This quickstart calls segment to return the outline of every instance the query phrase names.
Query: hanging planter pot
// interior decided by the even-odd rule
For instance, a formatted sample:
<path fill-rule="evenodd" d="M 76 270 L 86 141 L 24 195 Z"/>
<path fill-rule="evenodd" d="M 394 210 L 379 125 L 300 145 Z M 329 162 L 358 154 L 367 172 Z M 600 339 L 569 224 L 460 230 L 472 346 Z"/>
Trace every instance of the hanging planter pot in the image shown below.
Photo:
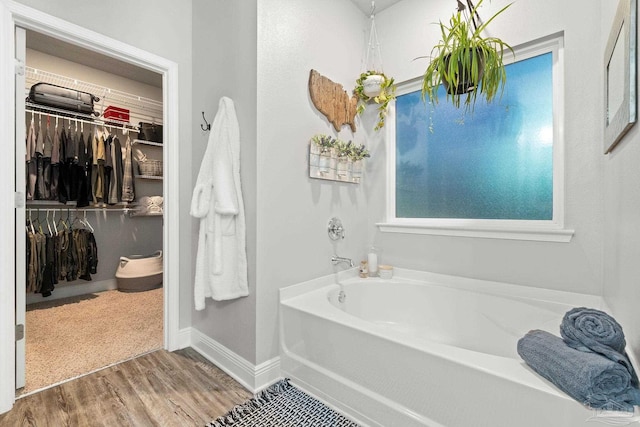
<path fill-rule="evenodd" d="M 448 94 L 453 95 L 461 95 L 475 91 L 481 83 L 484 73 L 484 66 L 485 60 L 482 52 L 472 48 L 466 55 L 464 60 L 458 59 L 456 68 L 450 68 L 450 55 L 447 55 L 444 59 L 445 66 L 450 76 L 450 79 L 443 79 L 442 82 Z"/>
<path fill-rule="evenodd" d="M 381 72 L 375 71 L 368 71 L 361 74 L 357 80 L 354 92 L 358 99 L 357 113 L 361 114 L 365 111 L 367 103 L 374 103 L 378 105 L 378 122 L 374 129 L 378 130 L 384 126 L 388 105 L 395 97 L 395 87 L 393 78 L 389 78 Z"/>
<path fill-rule="evenodd" d="M 366 77 L 362 82 L 364 95 L 370 98 L 373 98 L 379 95 L 383 89 L 382 90 L 382 86 L 386 78 L 383 74 L 371 74 Z"/>

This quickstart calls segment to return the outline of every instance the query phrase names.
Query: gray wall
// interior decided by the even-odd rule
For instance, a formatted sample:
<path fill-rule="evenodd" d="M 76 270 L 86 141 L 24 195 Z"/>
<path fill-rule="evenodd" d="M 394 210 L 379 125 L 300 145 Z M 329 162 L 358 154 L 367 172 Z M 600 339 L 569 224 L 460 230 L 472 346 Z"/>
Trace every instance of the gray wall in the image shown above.
<path fill-rule="evenodd" d="M 596 294 L 602 293 L 603 193 L 601 179 L 602 170 L 601 129 L 602 116 L 600 84 L 602 80 L 602 50 L 600 35 L 600 2 L 537 0 L 519 0 L 491 23 L 490 34 L 504 39 L 514 46 L 563 31 L 565 46 L 565 120 L 563 124 L 565 137 L 565 196 L 566 226 L 576 230 L 571 243 L 556 243 L 457 237 L 381 233 L 373 224 L 384 221 L 386 200 L 383 189 L 386 181 L 383 158 L 378 159 L 376 186 L 380 191 L 372 192 L 368 207 L 370 232 L 392 264 L 404 267 L 560 290 Z M 383 49 L 384 69 L 399 82 L 420 76 L 428 64 L 427 59 L 414 59 L 429 54 L 431 47 L 439 38 L 439 27 L 433 22 L 449 19 L 453 6 L 448 2 L 428 2 L 417 0 L 405 0 L 378 15 L 376 22 Z M 480 15 L 485 19 L 509 2 L 502 1 L 484 2 Z"/>
<path fill-rule="evenodd" d="M 619 322 L 623 325 L 628 343 L 634 351 L 636 360 L 640 359 L 640 312 L 637 307 L 640 296 L 640 265 L 638 261 L 640 257 L 640 193 L 637 186 L 640 181 L 640 127 L 636 124 L 610 155 L 604 156 L 604 199 L 605 235 L 603 251 L 604 255 L 604 296 Z M 603 8 L 603 36 L 603 46 L 607 39 L 615 11 L 615 4 Z"/>
<path fill-rule="evenodd" d="M 176 62 L 179 68 L 179 87 L 180 141 L 176 141 L 182 148 L 179 161 L 180 169 L 186 171 L 191 170 L 191 138 L 193 121 L 191 95 L 192 89 L 191 78 L 192 56 L 191 29 L 192 16 L 191 2 L 186 0 L 138 0 L 134 2 L 119 0 L 107 2 L 68 0 L 18 0 L 23 4 L 46 13 L 100 33 L 112 38 Z M 190 201 L 191 187 L 191 176 L 181 175 L 179 193 L 180 219 L 179 224 L 164 224 L 168 227 L 181 227 L 179 252 L 180 259 L 180 329 L 191 325 L 190 319 L 192 303 L 190 298 L 191 274 L 191 237 L 188 231 L 191 227 L 191 220 L 188 209 Z"/>
<path fill-rule="evenodd" d="M 365 142 L 366 126 L 372 129 L 372 123 L 363 125 L 359 120 L 357 133 L 353 134 L 346 125 L 338 134 L 311 103 L 308 90 L 309 73 L 312 69 L 342 85 L 348 92 L 352 91 L 359 73 L 368 20 L 351 2 L 342 0 L 315 1 L 309 0 L 261 0 L 258 4 L 258 93 L 257 105 L 258 159 L 257 275 L 258 279 L 257 330 L 256 350 L 258 364 L 278 355 L 277 311 L 278 307 L 278 289 L 302 281 L 333 273 L 330 257 L 335 253 L 358 261 L 364 256 L 367 239 L 367 182 L 375 172 L 366 169 L 363 184 L 358 185 L 317 180 L 308 177 L 308 146 L 310 138 L 317 133 L 329 134 L 360 143 Z M 333 216 L 340 216 L 346 229 L 346 239 L 334 244 L 327 236 L 327 222 Z M 382 186 L 374 191 L 385 192 Z"/>
<path fill-rule="evenodd" d="M 226 95 L 234 101 L 240 128 L 241 150 L 241 176 L 245 210 L 249 285 L 250 296 L 230 301 L 216 302 L 208 298 L 205 310 L 192 312 L 193 327 L 252 363 L 256 362 L 255 350 L 256 330 L 256 220 L 257 214 L 256 203 L 257 181 L 256 152 L 257 147 L 256 128 L 256 1 L 193 0 L 193 110 L 198 117 L 203 110 L 210 124 L 217 113 L 219 98 Z M 191 179 L 195 182 L 207 144 L 209 133 L 194 127 Z M 194 221 L 190 234 L 192 251 L 195 256 L 197 246 L 198 222 Z M 189 283 L 192 287 L 195 262 L 194 258 L 188 267 L 192 275 Z M 192 293 L 191 289 L 190 310 L 193 310 Z"/>

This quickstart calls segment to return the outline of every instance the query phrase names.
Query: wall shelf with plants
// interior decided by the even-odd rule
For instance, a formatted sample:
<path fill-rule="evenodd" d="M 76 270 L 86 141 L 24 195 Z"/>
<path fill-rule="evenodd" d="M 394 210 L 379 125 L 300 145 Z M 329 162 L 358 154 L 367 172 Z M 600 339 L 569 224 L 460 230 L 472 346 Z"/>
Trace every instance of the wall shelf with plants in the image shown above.
<path fill-rule="evenodd" d="M 319 179 L 357 184 L 361 182 L 364 170 L 364 160 L 371 156 L 365 146 L 354 144 L 350 141 L 346 142 L 332 137 L 333 136 L 318 134 L 311 138 L 309 145 L 309 177 Z"/>

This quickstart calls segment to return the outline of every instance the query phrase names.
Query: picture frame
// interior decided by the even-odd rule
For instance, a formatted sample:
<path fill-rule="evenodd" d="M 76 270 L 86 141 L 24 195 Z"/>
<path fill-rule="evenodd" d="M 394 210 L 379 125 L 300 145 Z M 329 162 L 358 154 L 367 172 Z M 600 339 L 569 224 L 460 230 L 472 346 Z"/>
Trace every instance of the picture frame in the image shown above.
<path fill-rule="evenodd" d="M 637 121 L 637 6 L 637 0 L 619 0 L 617 11 L 611 28 L 604 55 L 604 154 L 610 153 L 622 139 L 629 130 Z"/>

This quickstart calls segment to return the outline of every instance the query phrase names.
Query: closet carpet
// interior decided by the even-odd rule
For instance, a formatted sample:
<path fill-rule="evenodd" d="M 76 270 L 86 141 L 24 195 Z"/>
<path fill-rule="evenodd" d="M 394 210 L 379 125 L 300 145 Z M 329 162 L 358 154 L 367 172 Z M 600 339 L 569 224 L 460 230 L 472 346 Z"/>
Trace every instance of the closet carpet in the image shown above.
<path fill-rule="evenodd" d="M 27 307 L 26 320 L 26 384 L 19 394 L 28 393 L 42 388 L 163 347 L 163 288 L 158 288 L 153 290 L 141 292 L 122 292 L 115 290 L 32 304 Z"/>

